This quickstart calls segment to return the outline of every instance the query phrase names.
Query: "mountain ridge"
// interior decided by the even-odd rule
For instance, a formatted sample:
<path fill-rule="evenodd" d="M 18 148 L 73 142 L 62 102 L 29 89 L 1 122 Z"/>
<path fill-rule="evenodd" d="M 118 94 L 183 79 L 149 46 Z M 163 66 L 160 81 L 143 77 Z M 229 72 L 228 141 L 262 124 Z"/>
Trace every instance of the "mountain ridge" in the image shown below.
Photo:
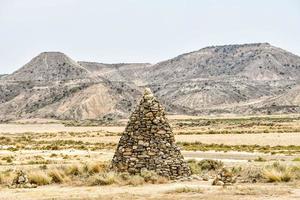
<path fill-rule="evenodd" d="M 144 87 L 150 87 L 169 113 L 174 114 L 206 115 L 215 114 L 257 114 L 290 113 L 300 112 L 300 84 L 300 57 L 268 43 L 251 43 L 253 44 L 211 46 L 177 56 L 173 58 L 154 64 L 144 63 L 121 63 L 111 64 L 82 61 L 75 61 L 63 53 L 59 52 L 43 52 L 12 74 L 0 76 L 0 120 L 37 117 L 80 120 L 84 119 L 113 118 L 121 118 L 127 116 L 141 95 Z"/>

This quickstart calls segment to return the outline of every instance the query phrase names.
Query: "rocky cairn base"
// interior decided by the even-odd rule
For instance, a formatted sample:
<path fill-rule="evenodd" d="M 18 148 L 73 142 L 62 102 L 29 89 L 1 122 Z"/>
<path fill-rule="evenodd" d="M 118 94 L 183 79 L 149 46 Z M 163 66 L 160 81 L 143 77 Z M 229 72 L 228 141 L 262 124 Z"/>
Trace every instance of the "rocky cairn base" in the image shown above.
<path fill-rule="evenodd" d="M 139 174 L 144 170 L 154 171 L 159 175 L 172 179 L 176 179 L 184 177 L 190 176 L 191 172 L 180 151 L 180 148 L 176 146 L 173 132 L 165 116 L 165 113 L 163 108 L 153 95 L 150 89 L 146 89 L 140 103 L 130 117 L 126 128 L 120 139 L 119 143 L 112 161 L 112 168 L 119 172 L 127 172 L 131 174 Z"/>
<path fill-rule="evenodd" d="M 27 176 L 24 171 L 20 170 L 21 171 L 18 171 L 16 176 L 13 181 L 11 185 L 9 185 L 9 188 L 13 189 L 16 188 L 36 188 L 37 186 L 37 185 L 29 183 Z"/>

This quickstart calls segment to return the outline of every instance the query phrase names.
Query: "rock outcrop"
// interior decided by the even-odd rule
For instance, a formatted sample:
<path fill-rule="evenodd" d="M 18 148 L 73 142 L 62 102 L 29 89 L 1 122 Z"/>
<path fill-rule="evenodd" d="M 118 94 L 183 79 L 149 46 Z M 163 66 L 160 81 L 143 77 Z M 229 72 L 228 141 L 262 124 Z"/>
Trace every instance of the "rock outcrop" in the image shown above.
<path fill-rule="evenodd" d="M 138 174 L 145 170 L 149 170 L 154 171 L 158 174 L 172 179 L 189 176 L 191 172 L 180 151 L 180 148 L 176 146 L 174 136 L 171 128 L 165 116 L 165 113 L 163 108 L 153 95 L 149 89 L 146 89 L 140 103 L 130 117 L 125 131 L 120 139 L 119 143 L 112 161 L 112 168 L 119 172 L 128 172 L 131 174 Z"/>

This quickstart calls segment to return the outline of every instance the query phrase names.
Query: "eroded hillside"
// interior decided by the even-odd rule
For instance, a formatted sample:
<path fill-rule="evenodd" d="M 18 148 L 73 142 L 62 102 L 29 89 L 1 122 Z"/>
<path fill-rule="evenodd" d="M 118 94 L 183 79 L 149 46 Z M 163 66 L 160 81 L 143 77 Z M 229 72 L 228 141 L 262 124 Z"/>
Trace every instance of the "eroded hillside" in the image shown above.
<path fill-rule="evenodd" d="M 141 96 L 141 92 L 144 87 L 150 87 L 166 108 L 169 113 L 201 115 L 202 114 L 222 114 L 226 113 L 239 114 L 252 114 L 289 113 L 300 112 L 300 98 L 299 93 L 300 83 L 300 57 L 266 43 L 254 43 L 256 44 L 212 46 L 178 56 L 172 59 L 152 65 L 148 63 L 130 63 L 110 64 L 90 62 L 76 62 L 61 52 L 46 52 L 42 53 L 18 70 L 10 75 L 0 76 L 0 119 L 5 120 L 19 118 L 29 118 L 34 117 L 68 119 L 89 119 L 126 117 Z"/>

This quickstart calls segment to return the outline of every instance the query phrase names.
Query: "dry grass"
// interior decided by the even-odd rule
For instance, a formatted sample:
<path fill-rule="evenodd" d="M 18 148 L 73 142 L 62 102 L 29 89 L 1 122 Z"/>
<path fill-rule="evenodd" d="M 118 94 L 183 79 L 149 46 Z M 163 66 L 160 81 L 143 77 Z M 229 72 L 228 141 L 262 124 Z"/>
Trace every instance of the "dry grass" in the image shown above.
<path fill-rule="evenodd" d="M 87 185 L 91 186 L 96 185 L 110 185 L 114 184 L 121 185 L 131 185 L 135 186 L 145 184 L 143 183 L 157 184 L 161 184 L 169 182 L 167 178 L 157 175 L 155 172 L 146 170 L 142 171 L 141 175 L 130 175 L 127 173 L 118 173 L 109 170 L 109 166 L 107 162 L 90 162 L 83 164 L 74 164 L 57 167 L 48 167 L 47 165 L 43 165 L 38 168 L 33 169 L 25 171 L 28 176 L 29 182 L 38 185 L 61 184 L 82 186 Z M 0 185 L 8 185 L 12 183 L 12 179 L 17 175 L 12 171 L 6 171 L 4 172 L 0 172 Z"/>
<path fill-rule="evenodd" d="M 47 185 L 51 183 L 52 182 L 52 178 L 46 173 L 42 171 L 36 171 L 34 172 L 35 171 L 28 173 L 28 176 L 29 182 L 37 185 Z"/>
<path fill-rule="evenodd" d="M 157 184 L 162 184 L 167 183 L 170 181 L 166 178 L 158 175 L 154 172 L 146 170 L 141 173 L 141 175 L 130 175 L 127 173 L 118 173 L 112 172 L 96 174 L 89 177 L 88 181 L 88 185 L 109 185 L 113 184 L 124 185 L 131 185 L 135 186 L 142 185 L 146 183 Z"/>
<path fill-rule="evenodd" d="M 94 186 L 95 185 L 107 185 L 116 184 L 120 183 L 120 178 L 117 174 L 113 172 L 109 172 L 109 173 L 102 174 L 98 175 L 99 174 L 90 177 L 88 180 L 88 185 Z"/>
<path fill-rule="evenodd" d="M 177 142 L 177 143 L 183 150 L 192 151 L 212 151 L 210 150 L 217 151 L 221 151 L 226 152 L 230 151 L 247 152 L 255 152 L 270 153 L 274 154 L 278 153 L 287 154 L 291 155 L 292 154 L 300 153 L 300 146 L 291 145 L 285 146 L 279 145 L 275 146 L 265 145 L 267 146 L 253 145 L 235 145 L 215 144 L 206 144 L 196 141 L 198 142 Z"/>
<path fill-rule="evenodd" d="M 53 169 L 52 169 L 48 171 L 48 175 L 51 177 L 52 181 L 52 182 L 57 183 L 65 183 L 70 182 L 70 178 L 65 174 L 64 170 L 58 169 L 59 168 L 55 168 Z"/>
<path fill-rule="evenodd" d="M 142 177 L 138 175 L 133 175 L 135 176 L 131 176 L 128 181 L 127 184 L 129 185 L 138 186 L 136 185 L 141 185 L 145 183 L 145 179 Z"/>
<path fill-rule="evenodd" d="M 186 187 L 180 187 L 173 190 L 168 191 L 166 192 L 167 194 L 182 193 L 202 193 L 200 194 L 204 193 L 204 189 L 203 188 L 195 187 L 190 187 L 184 186 Z"/>
<path fill-rule="evenodd" d="M 86 164 L 85 165 L 84 167 L 87 172 L 87 173 L 92 174 L 94 174 L 107 171 L 108 167 L 108 163 L 98 162 L 90 162 Z"/>
<path fill-rule="evenodd" d="M 268 181 L 266 182 L 288 182 L 292 180 L 297 179 L 300 177 L 300 167 L 298 166 L 287 166 L 276 162 L 269 166 L 267 166 L 265 167 L 262 173 L 263 177 Z"/>
<path fill-rule="evenodd" d="M 260 133 L 272 133 L 276 132 L 279 133 L 296 132 L 300 132 L 300 128 L 299 123 L 300 119 L 299 116 L 274 116 L 262 117 L 256 116 L 258 117 L 253 117 L 219 118 L 203 118 L 193 119 L 189 118 L 183 119 L 174 119 L 170 120 L 177 134 L 240 134 L 249 133 L 253 134 Z"/>
<path fill-rule="evenodd" d="M 192 174 L 201 174 L 202 172 L 206 173 L 208 171 L 215 171 L 223 167 L 224 163 L 223 162 L 210 159 L 204 159 L 200 161 L 198 161 L 191 159 L 193 160 L 188 160 L 188 164 L 192 172 Z"/>
<path fill-rule="evenodd" d="M 11 183 L 14 177 L 13 178 L 13 174 L 11 170 L 6 170 L 8 171 L 0 172 L 0 185 L 7 185 Z"/>

